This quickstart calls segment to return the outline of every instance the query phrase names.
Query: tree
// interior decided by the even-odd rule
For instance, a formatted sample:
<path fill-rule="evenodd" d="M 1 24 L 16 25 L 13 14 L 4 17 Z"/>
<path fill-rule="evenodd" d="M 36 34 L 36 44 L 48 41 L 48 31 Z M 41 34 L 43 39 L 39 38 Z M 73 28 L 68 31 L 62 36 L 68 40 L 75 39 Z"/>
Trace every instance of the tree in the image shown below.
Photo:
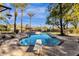
<path fill-rule="evenodd" d="M 65 21 L 66 22 L 70 22 L 74 27 L 76 29 L 78 25 L 79 21 L 79 4 L 73 4 L 73 6 L 68 14 L 67 12 L 64 17 Z"/>
<path fill-rule="evenodd" d="M 63 30 L 62 18 L 63 17 L 62 12 L 62 3 L 59 4 L 60 8 L 60 12 L 59 10 L 60 18 L 60 23 L 61 31 L 61 35 L 64 35 Z"/>
<path fill-rule="evenodd" d="M 6 30 L 7 30 L 9 22 L 8 21 L 4 16 L 0 15 L 0 20 L 1 20 L 5 23 L 6 27 L 5 25 Z"/>
<path fill-rule="evenodd" d="M 60 20 L 59 24 L 60 22 L 60 28 L 61 32 L 60 30 L 62 36 L 63 34 L 64 36 L 63 27 L 63 16 L 65 16 L 65 15 L 70 9 L 71 7 L 72 9 L 72 4 L 63 4 L 65 3 L 61 4 L 63 3 L 60 3 L 56 4 L 52 7 L 49 8 L 51 18 L 52 17 L 54 17 Z M 49 5 L 52 6 L 52 5 L 53 4 Z"/>
<path fill-rule="evenodd" d="M 52 17 L 50 19 L 48 16 L 48 21 L 47 19 L 46 24 L 51 25 L 49 26 L 53 26 L 50 28 L 53 28 L 53 31 L 55 26 L 59 27 L 58 24 L 59 24 L 57 19 Z"/>
<path fill-rule="evenodd" d="M 15 8 L 15 16 L 14 27 L 14 31 L 16 31 L 16 21 L 17 13 L 17 9 L 19 9 L 20 7 L 21 11 L 21 31 L 22 33 L 22 28 L 23 18 L 23 14 L 25 7 L 29 4 L 25 3 L 14 3 L 13 5 Z"/>
<path fill-rule="evenodd" d="M 31 23 L 32 17 L 36 14 L 29 12 L 28 15 L 30 19 L 30 24 L 29 22 L 30 28 L 30 32 L 31 30 Z"/>
<path fill-rule="evenodd" d="M 21 31 L 22 33 L 22 29 L 23 21 L 23 14 L 25 7 L 29 4 L 22 3 L 20 4 L 21 12 Z"/>
<path fill-rule="evenodd" d="M 79 21 L 79 3 L 78 5 L 77 3 L 73 5 L 73 10 L 72 8 L 73 11 L 71 15 L 73 19 L 72 18 L 71 24 L 75 27 L 73 28 L 77 29 Z"/>
<path fill-rule="evenodd" d="M 19 3 L 13 3 L 11 4 L 14 8 L 15 6 L 14 18 L 15 16 L 14 21 L 14 31 L 16 34 L 16 23 L 17 15 L 17 11 L 19 7 Z"/>

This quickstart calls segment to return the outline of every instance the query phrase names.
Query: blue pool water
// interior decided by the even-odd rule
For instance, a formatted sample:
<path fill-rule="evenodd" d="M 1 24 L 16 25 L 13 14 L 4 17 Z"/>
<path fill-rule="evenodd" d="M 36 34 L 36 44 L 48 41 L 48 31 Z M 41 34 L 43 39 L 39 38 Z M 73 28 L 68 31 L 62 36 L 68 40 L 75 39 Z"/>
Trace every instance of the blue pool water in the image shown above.
<path fill-rule="evenodd" d="M 59 39 L 50 37 L 48 34 L 44 33 L 40 34 L 37 34 L 29 36 L 31 37 L 21 39 L 19 43 L 21 44 L 19 45 L 35 45 L 37 39 L 41 39 L 43 45 L 53 46 L 56 45 L 60 44 L 61 42 Z"/>

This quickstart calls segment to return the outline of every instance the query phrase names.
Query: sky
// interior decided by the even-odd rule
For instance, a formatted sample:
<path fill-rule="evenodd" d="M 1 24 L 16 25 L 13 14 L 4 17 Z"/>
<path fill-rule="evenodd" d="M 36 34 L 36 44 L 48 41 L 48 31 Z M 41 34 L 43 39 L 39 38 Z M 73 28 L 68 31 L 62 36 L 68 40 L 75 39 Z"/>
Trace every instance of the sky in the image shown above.
<path fill-rule="evenodd" d="M 32 26 L 45 26 L 46 24 L 45 25 L 47 18 L 48 14 L 49 14 L 47 9 L 48 7 L 48 3 L 32 3 L 30 4 L 25 8 L 23 16 L 23 24 L 26 24 L 24 25 L 28 24 L 29 26 L 29 16 L 27 14 L 30 12 L 34 14 L 34 16 L 32 18 Z M 21 12 L 19 8 L 18 10 L 18 14 L 16 23 L 19 24 L 20 24 L 21 18 Z M 15 14 L 14 13 L 14 7 L 12 6 L 8 3 L 4 5 L 6 5 L 7 6 L 13 9 L 11 10 L 10 11 L 11 15 Z M 15 17 L 11 17 L 12 18 L 7 20 L 10 22 L 8 23 L 13 24 L 14 18 Z M 3 13 L 5 14 L 8 10 Z"/>

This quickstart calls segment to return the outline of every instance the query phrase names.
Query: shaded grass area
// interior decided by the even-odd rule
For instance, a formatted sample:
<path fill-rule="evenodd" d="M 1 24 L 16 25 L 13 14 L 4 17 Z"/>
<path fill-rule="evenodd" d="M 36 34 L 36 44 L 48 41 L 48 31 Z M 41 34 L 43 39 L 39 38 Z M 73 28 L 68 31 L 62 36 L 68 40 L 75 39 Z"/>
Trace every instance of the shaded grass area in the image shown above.
<path fill-rule="evenodd" d="M 46 33 L 56 34 L 54 35 L 59 35 L 61 33 L 59 32 L 48 32 Z"/>
<path fill-rule="evenodd" d="M 64 35 L 61 35 L 60 32 L 46 32 L 53 35 L 55 35 L 62 36 L 73 37 L 78 37 L 79 35 L 79 34 L 70 33 L 68 34 L 65 33 Z"/>

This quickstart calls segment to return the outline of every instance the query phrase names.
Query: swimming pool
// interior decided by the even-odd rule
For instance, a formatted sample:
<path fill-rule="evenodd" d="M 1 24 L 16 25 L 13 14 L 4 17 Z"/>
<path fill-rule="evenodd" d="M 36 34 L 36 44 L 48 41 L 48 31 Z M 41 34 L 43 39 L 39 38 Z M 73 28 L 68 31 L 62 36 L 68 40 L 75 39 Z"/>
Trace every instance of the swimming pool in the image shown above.
<path fill-rule="evenodd" d="M 30 37 L 21 39 L 19 43 L 21 44 L 19 45 L 26 45 L 24 46 L 29 45 L 35 45 L 36 41 L 36 40 L 40 39 L 41 40 L 43 45 L 50 46 L 54 46 L 60 44 L 62 42 L 60 40 L 54 37 L 53 38 L 49 36 L 49 35 L 45 33 L 43 33 L 39 34 L 31 35 Z"/>

